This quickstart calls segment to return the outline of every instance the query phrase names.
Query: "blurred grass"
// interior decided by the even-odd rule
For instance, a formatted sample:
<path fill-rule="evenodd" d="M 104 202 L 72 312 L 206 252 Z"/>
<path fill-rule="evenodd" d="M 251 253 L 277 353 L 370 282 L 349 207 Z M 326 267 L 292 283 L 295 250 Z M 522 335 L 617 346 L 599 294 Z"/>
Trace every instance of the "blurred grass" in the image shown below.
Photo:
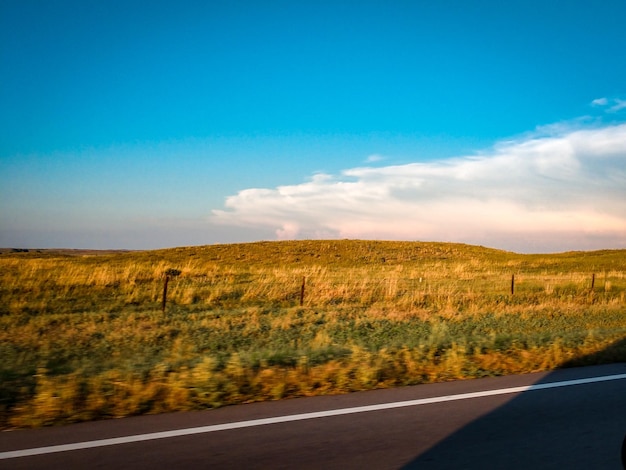
<path fill-rule="evenodd" d="M 341 240 L 273 242 L 178 248 L 167 250 L 99 254 L 48 250 L 0 253 L 0 427 L 38 426 L 137 414 L 213 407 L 231 403 L 282 398 L 551 369 L 566 364 L 626 360 L 626 249 L 541 255 L 523 255 L 480 247 L 456 244 Z M 161 313 L 164 274 L 170 269 L 181 273 L 169 280 L 167 311 Z M 304 306 L 299 306 L 303 278 L 305 282 Z M 515 275 L 515 295 L 511 295 L 511 275 Z"/>

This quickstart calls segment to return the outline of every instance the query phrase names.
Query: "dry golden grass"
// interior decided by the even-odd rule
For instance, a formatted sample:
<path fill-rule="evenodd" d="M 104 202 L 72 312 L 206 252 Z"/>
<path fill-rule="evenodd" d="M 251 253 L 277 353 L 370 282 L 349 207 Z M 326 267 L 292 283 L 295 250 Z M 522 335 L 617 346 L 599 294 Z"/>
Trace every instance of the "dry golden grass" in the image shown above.
<path fill-rule="evenodd" d="M 82 255 L 78 252 L 0 253 L 0 427 L 39 426 L 101 418 L 220 406 L 225 404 L 321 394 L 550 369 L 563 365 L 626 360 L 626 250 L 550 255 L 521 255 L 471 246 L 449 244 L 342 240 L 263 243 L 180 248 L 170 250 Z M 169 280 L 167 312 L 161 312 L 164 275 L 170 268 L 181 272 Z M 300 308 L 302 281 L 306 282 L 304 301 Z M 515 294 L 511 295 L 511 275 L 515 275 Z"/>

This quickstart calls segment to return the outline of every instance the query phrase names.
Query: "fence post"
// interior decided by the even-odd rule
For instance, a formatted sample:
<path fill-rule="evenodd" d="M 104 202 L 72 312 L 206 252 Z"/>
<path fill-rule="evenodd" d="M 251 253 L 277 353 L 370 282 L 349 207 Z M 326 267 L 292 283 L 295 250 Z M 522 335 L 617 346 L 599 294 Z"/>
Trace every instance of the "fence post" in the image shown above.
<path fill-rule="evenodd" d="M 300 306 L 303 306 L 304 301 L 305 289 L 305 279 L 307 279 L 303 276 L 301 288 L 300 297 Z"/>
<path fill-rule="evenodd" d="M 595 273 L 592 274 L 591 287 L 591 291 L 595 290 L 594 289 L 595 281 Z"/>
<path fill-rule="evenodd" d="M 516 275 L 512 274 L 511 281 L 511 295 L 514 295 L 515 289 L 515 276 Z"/>
<path fill-rule="evenodd" d="M 168 283 L 170 279 L 170 278 L 174 278 L 180 275 L 181 271 L 177 269 L 171 268 L 170 268 L 165 271 L 164 289 L 163 291 L 162 310 L 164 313 L 166 308 L 167 294 Z"/>
<path fill-rule="evenodd" d="M 163 292 L 162 305 L 162 311 L 164 314 L 166 307 L 167 295 L 167 291 L 169 279 L 169 275 L 166 274 L 165 276 Z"/>

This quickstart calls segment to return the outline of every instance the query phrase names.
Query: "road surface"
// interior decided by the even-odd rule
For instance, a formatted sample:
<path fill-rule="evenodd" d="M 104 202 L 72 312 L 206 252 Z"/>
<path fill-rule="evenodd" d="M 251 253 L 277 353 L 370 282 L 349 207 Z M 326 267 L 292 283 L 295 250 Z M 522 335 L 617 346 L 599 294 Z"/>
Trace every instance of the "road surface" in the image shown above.
<path fill-rule="evenodd" d="M 621 469 L 620 450 L 626 427 L 626 363 L 612 365 L 565 369 L 553 372 L 425 385 L 336 396 L 316 397 L 235 406 L 201 412 L 179 413 L 86 423 L 47 429 L 9 431 L 0 434 L 0 468 L 15 469 L 187 469 L 282 469 L 539 469 Z"/>

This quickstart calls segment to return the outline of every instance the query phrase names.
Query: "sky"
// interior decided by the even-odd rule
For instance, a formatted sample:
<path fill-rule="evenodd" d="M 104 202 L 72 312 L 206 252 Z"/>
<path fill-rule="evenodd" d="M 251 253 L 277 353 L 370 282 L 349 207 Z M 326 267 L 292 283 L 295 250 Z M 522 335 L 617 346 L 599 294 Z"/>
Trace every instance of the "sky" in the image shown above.
<path fill-rule="evenodd" d="M 429 1 L 274 1 L 0 0 L 0 247 L 47 248 L 138 249 L 286 239 L 368 239 L 461 242 L 525 253 L 626 248 L 626 4 L 623 0 L 587 1 Z"/>

